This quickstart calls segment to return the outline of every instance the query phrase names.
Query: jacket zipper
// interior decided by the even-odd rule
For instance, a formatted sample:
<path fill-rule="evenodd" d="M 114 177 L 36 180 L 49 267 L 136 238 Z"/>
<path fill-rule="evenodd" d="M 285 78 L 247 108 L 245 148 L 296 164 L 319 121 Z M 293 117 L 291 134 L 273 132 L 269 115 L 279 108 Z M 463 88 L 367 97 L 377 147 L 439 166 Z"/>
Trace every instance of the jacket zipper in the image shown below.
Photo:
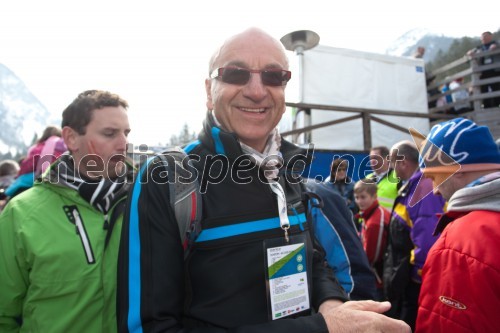
<path fill-rule="evenodd" d="M 77 230 L 82 242 L 82 244 L 84 248 L 87 260 L 89 264 L 93 264 L 95 263 L 95 259 L 93 253 L 88 236 L 86 231 L 79 213 L 77 210 L 73 210 L 73 216 L 75 219 L 75 223 Z"/>

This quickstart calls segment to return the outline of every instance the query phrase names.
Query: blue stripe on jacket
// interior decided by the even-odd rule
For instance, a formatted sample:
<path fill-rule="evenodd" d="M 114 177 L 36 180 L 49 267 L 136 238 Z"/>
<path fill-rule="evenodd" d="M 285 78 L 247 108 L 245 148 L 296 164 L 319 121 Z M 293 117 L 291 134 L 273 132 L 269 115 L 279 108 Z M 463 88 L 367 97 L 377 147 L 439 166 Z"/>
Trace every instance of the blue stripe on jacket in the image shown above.
<path fill-rule="evenodd" d="M 247 222 L 207 229 L 202 230 L 196 240 L 197 243 L 207 241 L 236 236 L 250 233 L 268 230 L 280 227 L 280 221 L 279 217 L 274 217 L 272 218 Z M 290 225 L 299 225 L 307 221 L 304 213 L 293 216 L 289 216 Z"/>
<path fill-rule="evenodd" d="M 149 164 L 154 158 L 149 158 L 140 169 L 133 187 L 130 212 L 129 233 L 129 255 L 128 259 L 129 271 L 128 283 L 129 303 L 128 318 L 127 316 L 128 329 L 130 333 L 142 333 L 142 327 L 140 311 L 141 297 L 141 277 L 140 273 L 141 253 L 139 225 L 139 214 L 138 210 L 139 206 L 139 199 L 141 192 L 141 179 Z"/>
<path fill-rule="evenodd" d="M 194 148 L 200 144 L 200 141 L 198 140 L 196 140 L 190 143 L 183 149 L 186 154 L 189 154 Z"/>
<path fill-rule="evenodd" d="M 221 140 L 220 135 L 221 130 L 217 127 L 213 127 L 211 133 L 212 131 L 212 136 L 214 140 L 215 146 L 215 150 L 216 154 L 226 155 L 224 147 Z"/>

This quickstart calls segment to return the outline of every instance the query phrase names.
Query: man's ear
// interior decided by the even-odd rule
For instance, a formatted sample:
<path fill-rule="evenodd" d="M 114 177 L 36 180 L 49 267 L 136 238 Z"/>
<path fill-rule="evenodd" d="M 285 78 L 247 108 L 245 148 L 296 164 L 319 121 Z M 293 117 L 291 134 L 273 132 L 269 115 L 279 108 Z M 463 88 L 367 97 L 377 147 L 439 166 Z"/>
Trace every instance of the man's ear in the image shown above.
<path fill-rule="evenodd" d="M 71 127 L 65 126 L 62 130 L 62 137 L 69 151 L 72 152 L 78 151 L 78 133 L 73 129 Z"/>
<path fill-rule="evenodd" d="M 211 90 L 212 80 L 207 78 L 205 81 L 205 86 L 207 98 L 206 104 L 207 108 L 207 110 L 213 110 L 213 106 L 212 95 Z"/>

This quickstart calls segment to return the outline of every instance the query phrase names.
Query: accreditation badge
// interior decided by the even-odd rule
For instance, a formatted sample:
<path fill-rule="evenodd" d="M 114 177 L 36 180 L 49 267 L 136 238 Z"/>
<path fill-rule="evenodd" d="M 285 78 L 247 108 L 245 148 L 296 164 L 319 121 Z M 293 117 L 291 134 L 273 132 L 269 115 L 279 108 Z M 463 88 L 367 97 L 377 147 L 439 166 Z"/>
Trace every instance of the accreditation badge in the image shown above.
<path fill-rule="evenodd" d="M 268 286 L 268 299 L 270 304 L 271 314 L 271 319 L 274 320 L 289 316 L 310 309 L 310 304 L 307 271 L 306 258 L 306 242 L 289 243 L 280 241 L 280 245 L 266 247 L 267 271 L 266 271 Z M 270 245 L 268 240 L 267 245 Z"/>

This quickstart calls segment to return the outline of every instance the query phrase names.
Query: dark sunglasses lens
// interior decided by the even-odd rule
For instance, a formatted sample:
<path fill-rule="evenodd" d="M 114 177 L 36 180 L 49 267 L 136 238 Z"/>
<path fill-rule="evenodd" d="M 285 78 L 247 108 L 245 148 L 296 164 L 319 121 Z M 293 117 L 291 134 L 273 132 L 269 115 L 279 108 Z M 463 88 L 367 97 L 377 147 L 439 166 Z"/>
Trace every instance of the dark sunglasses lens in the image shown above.
<path fill-rule="evenodd" d="M 287 77 L 287 72 L 283 71 L 279 70 L 281 71 L 262 71 L 261 76 L 262 74 L 262 80 L 263 84 L 271 86 L 280 86 L 284 84 L 287 80 L 286 75 Z"/>
<path fill-rule="evenodd" d="M 248 82 L 250 77 L 250 73 L 248 70 L 235 68 L 225 68 L 223 71 L 222 76 L 221 78 L 223 82 L 231 84 L 243 85 L 247 83 Z"/>

